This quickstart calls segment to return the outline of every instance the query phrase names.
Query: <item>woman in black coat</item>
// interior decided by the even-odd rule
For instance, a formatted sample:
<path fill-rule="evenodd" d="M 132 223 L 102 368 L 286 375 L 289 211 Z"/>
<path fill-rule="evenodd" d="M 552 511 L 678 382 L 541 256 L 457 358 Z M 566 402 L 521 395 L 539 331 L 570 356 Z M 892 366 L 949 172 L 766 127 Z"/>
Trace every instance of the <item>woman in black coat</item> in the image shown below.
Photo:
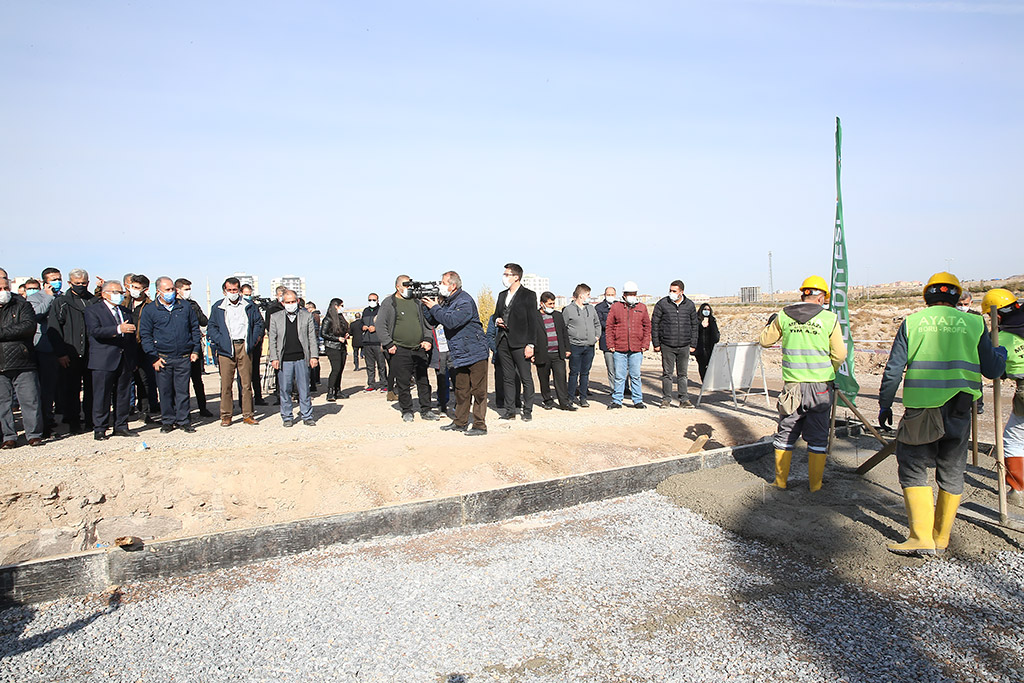
<path fill-rule="evenodd" d="M 331 371 L 328 382 L 326 401 L 335 402 L 339 394 L 340 384 L 343 368 L 347 359 L 347 348 L 346 341 L 349 334 L 349 324 L 341 314 L 342 300 L 334 297 L 330 302 L 327 313 L 323 318 L 321 326 L 321 336 L 324 340 L 325 349 L 331 366 Z"/>
<path fill-rule="evenodd" d="M 703 303 L 698 310 L 698 335 L 695 354 L 701 379 L 703 381 L 714 347 L 720 340 L 720 335 L 716 319 L 709 304 Z"/>

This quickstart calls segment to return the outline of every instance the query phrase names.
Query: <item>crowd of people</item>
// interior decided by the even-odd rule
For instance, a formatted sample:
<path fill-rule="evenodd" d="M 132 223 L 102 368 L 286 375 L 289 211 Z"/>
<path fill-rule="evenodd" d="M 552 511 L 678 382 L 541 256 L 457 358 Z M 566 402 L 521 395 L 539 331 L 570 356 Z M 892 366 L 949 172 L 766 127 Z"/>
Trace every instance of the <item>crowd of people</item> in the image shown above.
<path fill-rule="evenodd" d="M 320 382 L 319 365 L 322 354 L 329 359 L 326 401 L 342 399 L 341 380 L 351 345 L 355 370 L 362 360 L 367 375 L 365 390 L 385 392 L 399 405 L 403 420 L 452 418 L 441 429 L 476 436 L 487 434 L 488 387 L 492 374 L 497 412 L 501 420 L 533 420 L 533 406 L 570 411 L 590 407 L 592 365 L 599 349 L 604 358 L 612 409 L 621 408 L 628 397 L 633 408 L 646 408 L 639 372 L 643 352 L 652 347 L 662 355 L 661 407 L 691 408 L 686 379 L 690 354 L 696 356 L 702 378 L 719 334 L 710 305 L 697 306 L 685 296 L 683 282 L 676 279 L 650 312 L 639 300 L 636 282 L 625 282 L 621 297 L 609 286 L 595 306 L 587 284 L 578 284 L 568 305 L 557 311 L 553 292 L 536 293 L 522 285 L 522 266 L 506 264 L 493 316 L 483 325 L 475 299 L 463 289 L 461 277 L 454 270 L 442 274 L 439 294 L 414 297 L 409 276 L 399 275 L 386 298 L 370 292 L 363 313 L 349 321 L 340 298 L 332 299 L 324 314 L 285 287 L 278 287 L 272 300 L 259 300 L 248 285 L 231 276 L 222 282 L 222 296 L 206 311 L 193 299 L 191 280 L 129 273 L 119 280 L 91 279 L 85 269 L 62 270 L 47 268 L 13 292 L 6 271 L 0 268 L 0 412 L 4 450 L 18 446 L 14 409 L 20 410 L 26 443 L 35 447 L 56 436 L 91 431 L 96 440 L 137 435 L 128 425 L 133 418 L 167 431 L 195 432 L 191 396 L 199 418 L 212 418 L 203 381 L 208 353 L 220 374 L 220 424 L 228 428 L 235 420 L 236 399 L 242 425 L 257 425 L 256 406 L 266 405 L 263 388 L 272 386 L 284 426 L 316 424 L 311 399 Z"/>

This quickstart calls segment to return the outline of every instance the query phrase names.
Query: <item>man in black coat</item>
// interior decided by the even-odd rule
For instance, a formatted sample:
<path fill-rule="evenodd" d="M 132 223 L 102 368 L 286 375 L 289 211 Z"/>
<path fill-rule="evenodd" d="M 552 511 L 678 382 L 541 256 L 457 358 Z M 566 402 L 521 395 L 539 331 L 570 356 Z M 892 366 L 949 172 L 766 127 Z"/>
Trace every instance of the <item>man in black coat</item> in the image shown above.
<path fill-rule="evenodd" d="M 533 399 L 535 390 L 531 365 L 538 333 L 538 305 L 536 293 L 520 284 L 524 269 L 518 264 L 510 263 L 505 265 L 502 283 L 507 287 L 498 296 L 495 309 L 496 337 L 496 352 L 502 367 L 505 397 L 515 396 L 516 370 L 523 383 L 523 421 L 532 420 Z M 499 419 L 511 420 L 515 418 L 514 407 L 506 405 L 506 411 Z"/>
<path fill-rule="evenodd" d="M 554 375 L 554 384 L 560 410 L 573 411 L 577 409 L 568 396 L 565 359 L 570 355 L 568 336 L 562 312 L 554 309 L 555 297 L 553 293 L 546 291 L 541 294 L 538 327 L 538 337 L 536 342 L 534 359 L 537 370 L 543 402 L 542 407 L 549 411 L 555 404 L 550 392 L 550 377 Z"/>
<path fill-rule="evenodd" d="M 190 377 L 199 413 L 202 417 L 213 417 L 212 413 L 207 409 L 207 401 L 203 379 L 205 358 L 202 352 L 199 358 L 191 363 Z M 200 328 L 206 328 L 208 324 L 208 318 L 198 303 L 192 299 L 192 284 L 187 278 L 178 278 L 174 283 L 178 298 L 188 302 L 196 315 Z"/>
<path fill-rule="evenodd" d="M 20 405 L 27 440 L 30 446 L 39 446 L 42 442 L 43 421 L 40 402 L 38 377 L 33 342 L 36 329 L 35 310 L 23 297 L 12 292 L 10 283 L 5 273 L 0 278 L 0 422 L 3 440 L 0 446 L 5 449 L 13 448 L 18 444 L 13 413 L 15 391 Z"/>
<path fill-rule="evenodd" d="M 76 434 L 82 432 L 82 416 L 84 411 L 85 427 L 92 430 L 93 402 L 92 374 L 88 369 L 88 340 L 84 312 L 96 300 L 88 289 L 89 275 L 87 271 L 77 268 L 70 271 L 68 277 L 70 287 L 54 299 L 49 312 L 48 328 L 54 332 L 51 338 L 58 363 L 58 380 L 64 423 L 68 425 L 71 433 Z"/>
<path fill-rule="evenodd" d="M 651 317 L 651 338 L 653 350 L 662 354 L 662 408 L 670 408 L 673 397 L 673 381 L 677 385 L 680 408 L 694 408 L 693 404 L 689 401 L 687 378 L 689 356 L 696 351 L 698 320 L 695 304 L 683 294 L 684 284 L 681 280 L 676 280 L 671 283 L 668 295 L 657 302 Z"/>
<path fill-rule="evenodd" d="M 94 438 L 101 441 L 107 438 L 106 429 L 113 421 L 113 435 L 129 437 L 136 435 L 128 429 L 130 401 L 130 387 L 137 354 L 136 328 L 130 311 L 123 306 L 124 294 L 122 285 L 116 281 L 108 281 L 103 284 L 101 302 L 88 307 L 84 314 L 90 340 L 88 359 L 88 367 L 92 373 Z M 114 415 L 112 421 L 110 415 L 112 393 L 114 400 Z"/>

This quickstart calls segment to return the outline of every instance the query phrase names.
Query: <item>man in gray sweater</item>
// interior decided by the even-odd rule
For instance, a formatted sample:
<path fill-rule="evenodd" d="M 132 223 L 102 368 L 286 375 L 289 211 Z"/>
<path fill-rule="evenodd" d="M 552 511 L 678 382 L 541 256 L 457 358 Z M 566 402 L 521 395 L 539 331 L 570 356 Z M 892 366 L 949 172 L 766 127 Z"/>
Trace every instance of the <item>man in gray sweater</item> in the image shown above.
<path fill-rule="evenodd" d="M 595 346 L 601 335 L 602 327 L 597 311 L 589 302 L 591 290 L 585 283 L 580 283 L 574 290 L 573 301 L 563 308 L 562 313 L 566 328 L 570 347 L 568 387 L 569 401 L 575 401 L 582 407 L 589 407 L 588 399 L 589 393 L 589 376 L 595 353 Z"/>

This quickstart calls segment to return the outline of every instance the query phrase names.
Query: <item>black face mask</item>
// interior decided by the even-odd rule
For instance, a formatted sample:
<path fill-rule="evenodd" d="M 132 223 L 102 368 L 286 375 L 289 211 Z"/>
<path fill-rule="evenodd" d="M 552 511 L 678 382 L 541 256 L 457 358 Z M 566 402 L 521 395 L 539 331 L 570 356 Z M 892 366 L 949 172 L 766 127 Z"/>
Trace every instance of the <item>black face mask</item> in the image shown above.
<path fill-rule="evenodd" d="M 87 285 L 76 284 L 71 286 L 72 291 L 77 295 L 80 296 L 84 295 L 89 290 Z"/>

